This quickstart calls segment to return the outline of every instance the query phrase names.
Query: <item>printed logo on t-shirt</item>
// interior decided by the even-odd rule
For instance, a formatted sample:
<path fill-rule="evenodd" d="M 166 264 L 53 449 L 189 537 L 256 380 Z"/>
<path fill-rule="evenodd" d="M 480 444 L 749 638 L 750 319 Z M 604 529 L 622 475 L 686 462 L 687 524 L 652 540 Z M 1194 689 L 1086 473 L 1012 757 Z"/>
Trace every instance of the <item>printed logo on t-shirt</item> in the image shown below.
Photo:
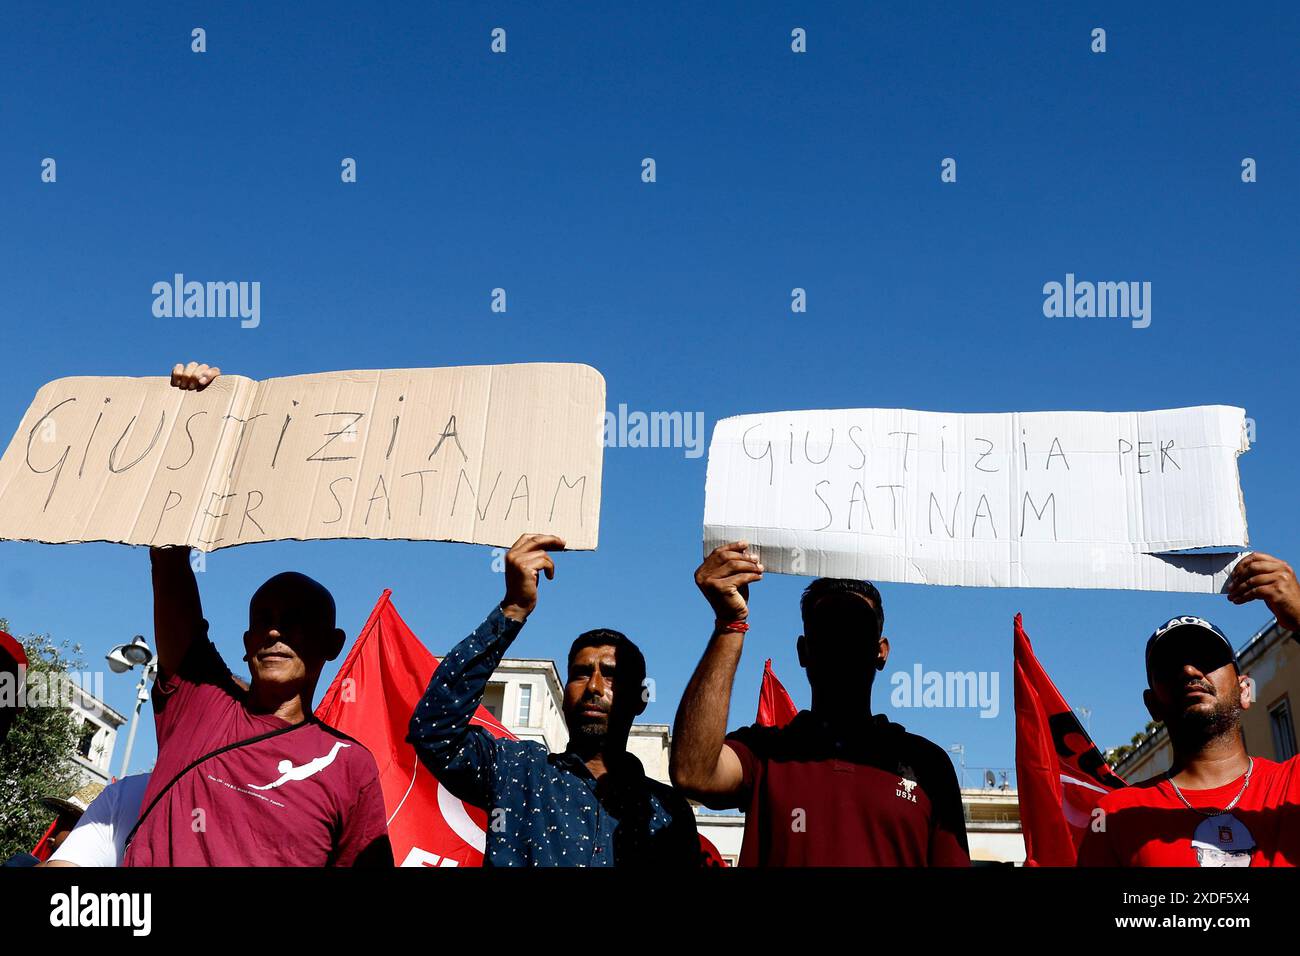
<path fill-rule="evenodd" d="M 341 742 L 336 742 L 329 753 L 315 758 L 296 768 L 289 759 L 283 759 L 278 764 L 277 769 L 281 776 L 277 779 L 265 785 L 248 784 L 252 789 L 265 791 L 279 787 L 289 782 L 300 781 L 307 779 L 321 772 L 334 762 L 340 750 L 351 745 Z"/>
<path fill-rule="evenodd" d="M 900 779 L 896 787 L 895 793 L 897 797 L 916 803 L 917 798 L 913 791 L 917 785 L 914 769 L 907 765 L 899 766 Z"/>
<path fill-rule="evenodd" d="M 1202 820 L 1195 830 L 1192 843 L 1200 867 L 1250 867 L 1255 843 L 1253 836 L 1243 822 L 1230 813 L 1223 813 Z"/>

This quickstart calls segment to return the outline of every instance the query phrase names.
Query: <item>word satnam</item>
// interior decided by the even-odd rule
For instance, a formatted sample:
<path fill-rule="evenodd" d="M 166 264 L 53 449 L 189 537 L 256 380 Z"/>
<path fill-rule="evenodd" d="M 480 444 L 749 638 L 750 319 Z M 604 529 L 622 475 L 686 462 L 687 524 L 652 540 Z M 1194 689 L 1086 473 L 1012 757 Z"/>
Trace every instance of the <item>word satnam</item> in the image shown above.
<path fill-rule="evenodd" d="M 768 426 L 758 422 L 742 432 L 741 448 L 746 457 L 766 469 L 768 486 L 790 487 L 791 476 L 776 477 L 777 468 L 797 473 L 796 483 L 806 475 L 808 493 L 815 496 L 822 523 L 807 530 L 828 530 L 903 536 L 909 524 L 904 505 L 914 496 L 922 512 L 912 529 L 938 537 L 998 540 L 1027 537 L 1058 541 L 1057 501 L 1081 454 L 1091 479 L 1097 477 L 1107 458 L 1120 479 L 1182 472 L 1176 440 L 1160 438 L 1131 440 L 1119 436 L 1108 450 L 1089 449 L 1086 454 L 1067 448 L 1059 436 L 1032 442 L 1025 428 L 1012 449 L 990 437 L 971 437 L 963 444 L 940 430 L 934 435 L 907 430 L 892 430 L 865 441 L 863 425 L 796 430 L 793 426 L 770 438 Z M 956 473 L 964 462 L 963 484 L 1010 473 L 1046 476 L 1034 485 L 1018 489 L 1007 510 L 1005 493 L 972 487 L 944 495 L 915 487 L 919 457 L 939 462 L 930 474 Z M 1044 484 L 1052 476 L 1063 480 L 1060 489 Z"/>

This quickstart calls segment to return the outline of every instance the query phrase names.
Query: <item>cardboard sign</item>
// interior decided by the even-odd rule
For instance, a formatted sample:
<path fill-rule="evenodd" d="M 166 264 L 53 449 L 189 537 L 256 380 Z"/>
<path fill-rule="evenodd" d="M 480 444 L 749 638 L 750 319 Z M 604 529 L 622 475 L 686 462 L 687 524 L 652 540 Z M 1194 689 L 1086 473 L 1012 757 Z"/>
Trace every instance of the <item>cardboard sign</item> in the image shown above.
<path fill-rule="evenodd" d="M 72 377 L 42 386 L 0 462 L 0 538 L 52 542 L 106 541 L 140 545 L 186 545 L 205 551 L 260 541 L 341 538 L 444 540 L 508 546 L 523 532 L 559 533 L 571 549 L 594 549 L 597 545 L 603 456 L 604 379 L 585 365 L 527 364 L 429 369 L 345 371 L 256 380 L 224 374 L 200 393 L 172 388 L 166 378 Z"/>
<path fill-rule="evenodd" d="M 1218 592 L 1248 539 L 1236 457 L 1249 448 L 1242 408 L 1206 407 L 1131 413 L 1060 412 L 957 414 L 881 409 L 785 412 L 725 418 L 714 429 L 709 453 L 704 524 L 705 552 L 726 541 L 745 539 L 755 545 L 766 569 L 784 573 L 965 586 L 1115 588 Z M 1195 549 L 1217 553 L 1177 554 Z"/>

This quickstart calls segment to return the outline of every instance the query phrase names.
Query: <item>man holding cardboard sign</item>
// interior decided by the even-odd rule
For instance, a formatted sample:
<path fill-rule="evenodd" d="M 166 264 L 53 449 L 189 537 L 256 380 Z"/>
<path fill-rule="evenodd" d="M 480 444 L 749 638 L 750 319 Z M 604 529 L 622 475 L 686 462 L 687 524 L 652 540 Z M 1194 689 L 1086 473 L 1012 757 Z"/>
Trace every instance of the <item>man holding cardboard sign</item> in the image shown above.
<path fill-rule="evenodd" d="M 949 759 L 938 746 L 871 712 L 870 694 L 875 673 L 885 667 L 890 644 L 883 634 L 883 605 L 878 590 L 867 581 L 819 578 L 806 588 L 801 603 L 805 633 L 798 638 L 799 659 L 807 672 L 813 695 L 812 710 L 799 712 L 785 727 L 749 726 L 724 737 L 732 686 L 748 625 L 748 586 L 760 580 L 765 569 L 743 540 L 714 548 L 696 572 L 696 582 L 716 614 L 713 634 L 678 708 L 670 770 L 673 782 L 689 796 L 715 809 L 746 808 L 746 826 L 740 864 L 751 866 L 967 866 L 969 859 L 959 787 Z"/>
<path fill-rule="evenodd" d="M 361 744 L 312 717 L 312 699 L 323 665 L 341 652 L 345 634 L 335 626 L 335 604 L 329 590 L 305 575 L 290 571 L 273 576 L 252 597 L 244 643 L 252 679 L 246 687 L 232 676 L 208 636 L 188 547 L 151 548 L 159 674 L 153 689 L 159 755 L 123 863 L 128 866 L 197 865 L 393 865 L 375 758 Z M 202 390 L 219 376 L 219 369 L 194 363 L 174 368 L 171 385 L 183 390 Z"/>
<path fill-rule="evenodd" d="M 1300 866 L 1300 756 L 1279 763 L 1248 754 L 1240 725 L 1241 713 L 1253 704 L 1254 684 L 1238 667 L 1232 646 L 1219 628 L 1201 618 L 1185 614 L 1163 623 L 1148 639 L 1145 653 L 1148 687 L 1142 698 L 1152 717 L 1166 725 L 1174 755 L 1169 772 L 1135 785 L 1110 791 L 1098 803 L 1100 815 L 1083 839 L 1078 858 L 1079 866 L 1196 866 L 1207 867 Z M 1233 572 L 1226 594 L 1234 604 L 1263 599 L 1281 627 L 1300 635 L 1300 587 L 1289 564 L 1258 551 L 1240 560 Z"/>
<path fill-rule="evenodd" d="M 646 775 L 640 761 L 625 748 L 633 721 L 646 709 L 644 657 L 635 644 L 620 632 L 602 628 L 580 634 L 569 650 L 562 708 L 570 739 L 564 752 L 551 753 L 537 741 L 502 740 L 471 723 L 491 676 L 537 604 L 540 575 L 552 580 L 556 569 L 550 553 L 564 549 L 566 540 L 553 535 L 522 535 L 505 557 L 506 595 L 481 624 L 440 662 L 410 721 L 408 738 L 426 766 L 453 795 L 489 811 L 485 866 L 577 866 L 694 867 L 701 864 L 700 844 L 692 811 L 680 793 Z"/>

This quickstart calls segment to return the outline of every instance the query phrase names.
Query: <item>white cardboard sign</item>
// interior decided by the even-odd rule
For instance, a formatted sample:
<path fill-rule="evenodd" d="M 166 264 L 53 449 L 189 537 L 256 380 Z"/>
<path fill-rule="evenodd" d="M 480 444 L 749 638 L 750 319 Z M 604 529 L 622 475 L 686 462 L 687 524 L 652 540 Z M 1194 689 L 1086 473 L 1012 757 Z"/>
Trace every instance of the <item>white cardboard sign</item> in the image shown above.
<path fill-rule="evenodd" d="M 508 546 L 523 532 L 559 533 L 571 550 L 596 548 L 603 458 L 604 379 L 585 364 L 516 365 L 330 372 L 257 381 L 225 374 L 200 393 L 171 388 L 167 378 L 78 377 L 59 379 L 41 387 L 0 462 L 0 538 L 52 542 L 108 541 L 139 545 L 186 545 L 205 551 L 270 540 L 341 538 L 446 540 Z"/>
<path fill-rule="evenodd" d="M 1050 412 L 959 414 L 890 409 L 794 411 L 725 418 L 716 425 L 709 450 L 704 523 L 705 552 L 726 541 L 746 539 L 755 546 L 766 569 L 783 573 L 964 586 L 1107 588 L 1218 592 L 1248 539 L 1236 458 L 1248 449 L 1243 409 L 1218 405 L 1148 412 Z M 1217 553 L 1172 554 L 1195 549 Z"/>

